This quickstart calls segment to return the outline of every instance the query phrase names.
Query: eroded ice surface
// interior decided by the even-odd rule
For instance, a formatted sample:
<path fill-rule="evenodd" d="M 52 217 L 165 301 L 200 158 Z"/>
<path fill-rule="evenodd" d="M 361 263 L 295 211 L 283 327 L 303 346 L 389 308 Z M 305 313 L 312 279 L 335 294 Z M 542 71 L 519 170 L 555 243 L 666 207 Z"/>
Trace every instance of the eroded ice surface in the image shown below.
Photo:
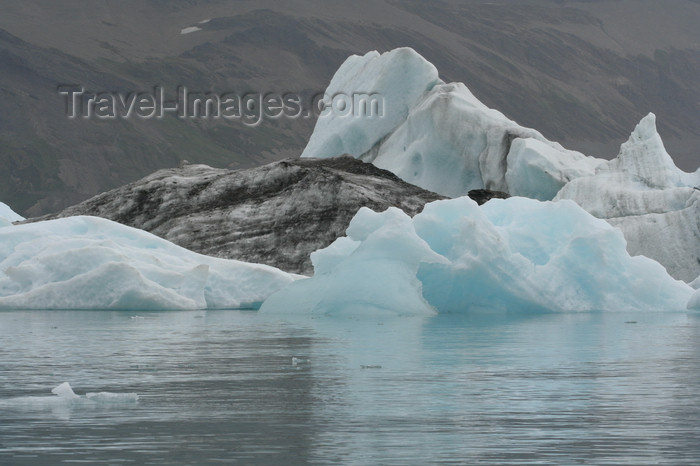
<path fill-rule="evenodd" d="M 603 220 L 593 217 L 571 201 L 543 202 L 524 198 L 494 199 L 480 208 L 468 197 L 433 202 L 412 219 L 394 207 L 380 214 L 363 207 L 352 221 L 345 237 L 311 256 L 316 272 L 312 278 L 298 281 L 270 297 L 261 308 L 262 312 L 321 313 L 386 313 L 426 315 L 436 312 L 497 311 L 517 312 L 538 311 L 617 311 L 685 309 L 694 291 L 691 287 L 670 277 L 659 263 L 643 256 L 629 257 L 622 233 Z"/>
<path fill-rule="evenodd" d="M 79 216 L 0 228 L 0 308 L 29 309 L 159 309 L 256 307 L 270 294 L 294 280 L 294 276 L 268 266 L 215 258 L 192 252 L 146 232 L 97 217 Z"/>
<path fill-rule="evenodd" d="M 331 116 L 319 118 L 314 131 L 301 157 L 327 158 L 347 153 L 357 157 L 369 150 L 407 118 L 409 111 L 424 94 L 441 81 L 436 68 L 411 48 L 399 48 L 380 55 L 377 51 L 369 52 L 363 56 L 352 55 L 342 64 L 333 77 L 325 93 L 329 98 L 340 95 L 352 98 L 357 94 L 375 94 L 383 99 L 384 103 L 381 116 L 377 114 L 371 117 L 359 118 L 352 114 L 342 116 L 335 112 Z"/>
<path fill-rule="evenodd" d="M 690 282 L 700 274 L 700 169 L 694 173 L 684 173 L 675 166 L 656 131 L 654 114 L 650 114 L 642 120 L 622 148 L 619 156 L 610 162 L 565 149 L 557 143 L 549 141 L 535 130 L 523 127 L 480 102 L 464 84 L 433 81 L 434 75 L 425 73 L 429 63 L 413 51 L 402 49 L 379 55 L 375 52 L 350 58 L 338 69 L 328 91 L 349 94 L 362 90 L 367 91 L 381 78 L 380 93 L 392 84 L 403 92 L 385 96 L 385 115 L 383 119 L 330 115 L 319 119 L 303 157 L 327 157 L 346 152 L 394 173 L 408 182 L 449 197 L 461 196 L 473 189 L 485 188 L 540 200 L 572 199 L 594 215 L 621 229 L 628 242 L 628 251 L 633 255 L 642 254 L 661 262 L 673 277 Z M 396 55 L 411 57 L 397 65 Z M 424 80 L 405 79 L 414 74 Z"/>
<path fill-rule="evenodd" d="M 631 254 L 642 254 L 661 262 L 672 276 L 689 282 L 700 275 L 700 184 L 700 169 L 695 173 L 686 173 L 677 168 L 668 154 L 656 129 L 654 114 L 649 114 L 640 121 L 627 142 L 622 144 L 619 155 L 611 161 L 602 163 L 593 175 L 576 179 L 567 184 L 557 195 L 555 199 L 572 199 L 587 211 L 621 229 L 628 243 L 628 249 Z"/>
<path fill-rule="evenodd" d="M 329 157 L 349 153 L 393 172 L 408 182 L 437 193 L 453 197 L 464 195 L 470 190 L 484 188 L 549 200 L 570 179 L 592 173 L 599 160 L 564 148 L 548 140 L 535 130 L 523 127 L 482 103 L 461 83 L 445 83 L 438 79 L 435 68 L 413 50 L 404 48 L 381 54 L 371 52 L 363 56 L 352 56 L 338 69 L 326 91 L 327 95 L 352 95 L 358 92 L 374 92 L 383 97 L 385 113 L 380 119 L 334 114 L 319 118 L 313 133 L 301 157 Z"/>

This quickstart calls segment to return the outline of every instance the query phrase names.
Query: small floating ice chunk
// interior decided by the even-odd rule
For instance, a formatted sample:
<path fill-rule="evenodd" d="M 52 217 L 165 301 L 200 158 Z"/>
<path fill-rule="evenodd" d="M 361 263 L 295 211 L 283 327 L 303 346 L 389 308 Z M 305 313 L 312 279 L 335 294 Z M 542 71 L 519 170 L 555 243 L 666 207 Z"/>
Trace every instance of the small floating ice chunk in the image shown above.
<path fill-rule="evenodd" d="M 68 382 L 64 382 L 50 391 L 61 398 L 72 399 L 76 399 L 80 397 L 75 394 L 72 388 Z"/>
<path fill-rule="evenodd" d="M 89 392 L 84 396 L 80 396 L 74 393 L 73 389 L 67 381 L 58 386 L 50 391 L 60 398 L 68 400 L 78 400 L 101 404 L 109 404 L 129 402 L 134 402 L 138 401 L 138 395 L 135 393 L 130 393 L 94 392 Z"/>
<path fill-rule="evenodd" d="M 61 416 L 69 417 L 69 410 L 86 408 L 91 409 L 112 405 L 125 404 L 133 404 L 138 402 L 139 396 L 135 393 L 114 393 L 108 392 L 88 393 L 85 395 L 79 395 L 75 393 L 68 382 L 64 382 L 51 390 L 54 396 L 24 396 L 0 400 L 0 408 L 7 409 L 32 410 L 43 410 L 48 409 Z"/>
<path fill-rule="evenodd" d="M 85 395 L 86 399 L 95 402 L 102 404 L 112 404 L 129 403 L 133 403 L 138 402 L 139 398 L 138 394 L 134 393 L 122 393 L 102 392 L 92 393 L 90 392 Z"/>
<path fill-rule="evenodd" d="M 180 31 L 181 36 L 182 35 L 187 34 L 202 30 L 202 28 L 195 26 L 192 26 L 184 28 Z"/>

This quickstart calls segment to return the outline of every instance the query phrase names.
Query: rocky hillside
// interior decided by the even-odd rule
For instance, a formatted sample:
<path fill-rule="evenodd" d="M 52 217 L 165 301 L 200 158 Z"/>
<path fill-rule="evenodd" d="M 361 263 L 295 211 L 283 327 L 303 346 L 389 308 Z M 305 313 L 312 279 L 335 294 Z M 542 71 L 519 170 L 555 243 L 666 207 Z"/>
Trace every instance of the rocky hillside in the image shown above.
<path fill-rule="evenodd" d="M 522 125 L 539 130 L 549 139 L 593 156 L 613 157 L 635 123 L 652 110 L 658 116 L 659 130 L 678 166 L 688 171 L 697 169 L 700 138 L 700 28 L 700 2 L 693 0 L 662 2 L 655 0 L 481 0 L 463 1 L 313 0 L 226 2 L 219 0 L 149 0 L 97 1 L 5 0 L 0 18 L 0 154 L 0 198 L 25 215 L 42 215 L 185 160 L 225 168 L 244 168 L 300 155 L 314 124 L 313 118 L 280 119 L 249 127 L 236 122 L 178 118 L 101 120 L 66 118 L 63 98 L 56 92 L 59 85 L 77 84 L 95 92 L 146 92 L 159 85 L 171 93 L 180 85 L 201 92 L 295 92 L 307 97 L 324 89 L 337 68 L 349 54 L 410 46 L 435 65 L 445 81 L 464 82 L 487 106 L 498 109 Z"/>

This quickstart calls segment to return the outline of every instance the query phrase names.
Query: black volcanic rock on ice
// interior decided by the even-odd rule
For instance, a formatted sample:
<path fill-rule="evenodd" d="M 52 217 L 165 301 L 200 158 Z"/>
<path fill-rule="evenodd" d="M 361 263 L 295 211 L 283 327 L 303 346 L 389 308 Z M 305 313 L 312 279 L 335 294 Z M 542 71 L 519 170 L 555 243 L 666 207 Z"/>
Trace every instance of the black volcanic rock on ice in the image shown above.
<path fill-rule="evenodd" d="M 479 205 L 482 205 L 492 199 L 506 199 L 510 197 L 508 193 L 501 191 L 490 190 L 484 189 L 476 189 L 468 191 L 468 196 L 473 200 Z"/>
<path fill-rule="evenodd" d="M 343 235 L 352 218 L 361 207 L 366 206 L 380 212 L 393 205 L 412 215 L 420 212 L 425 204 L 443 197 L 405 182 L 390 172 L 347 156 L 325 159 L 289 159 L 246 170 L 232 170 L 185 164 L 178 168 L 160 170 L 138 181 L 99 195 L 58 213 L 29 221 L 80 215 L 91 215 L 105 218 L 148 231 L 183 247 L 203 254 L 271 265 L 290 272 L 311 274 L 313 270 L 309 257 L 310 253 L 331 243 L 338 237 Z"/>

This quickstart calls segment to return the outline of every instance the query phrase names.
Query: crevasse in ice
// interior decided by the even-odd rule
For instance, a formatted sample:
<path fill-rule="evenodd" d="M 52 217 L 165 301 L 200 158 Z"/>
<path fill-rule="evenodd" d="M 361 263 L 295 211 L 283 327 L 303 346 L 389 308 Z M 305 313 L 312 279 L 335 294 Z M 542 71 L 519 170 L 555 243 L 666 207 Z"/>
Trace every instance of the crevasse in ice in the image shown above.
<path fill-rule="evenodd" d="M 438 312 L 500 311 L 509 312 L 617 311 L 686 309 L 694 290 L 690 286 L 669 276 L 660 264 L 643 256 L 631 257 L 627 252 L 622 234 L 603 220 L 593 217 L 571 201 L 544 202 L 523 198 L 490 201 L 481 207 L 467 197 L 429 203 L 423 211 L 412 219 L 396 208 L 379 213 L 362 208 L 349 225 L 346 236 L 312 256 L 315 272 L 314 277 L 296 282 L 274 294 L 263 303 L 262 312 L 320 313 L 329 314 L 385 313 L 405 315 L 428 315 Z"/>

